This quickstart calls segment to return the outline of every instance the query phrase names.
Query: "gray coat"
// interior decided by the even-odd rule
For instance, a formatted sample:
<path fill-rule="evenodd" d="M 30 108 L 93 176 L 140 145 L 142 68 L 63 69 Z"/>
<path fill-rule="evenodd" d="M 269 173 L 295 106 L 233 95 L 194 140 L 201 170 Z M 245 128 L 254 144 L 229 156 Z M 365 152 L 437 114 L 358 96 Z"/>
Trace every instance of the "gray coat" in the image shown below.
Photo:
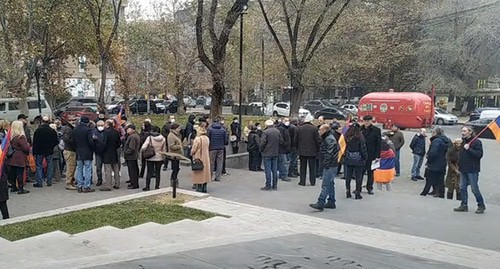
<path fill-rule="evenodd" d="M 140 138 L 138 134 L 135 132 L 134 133 L 128 136 L 126 141 L 124 145 L 124 159 L 127 160 L 137 160 L 138 158 L 139 150 L 141 146 L 140 142 Z"/>
<path fill-rule="evenodd" d="M 260 150 L 262 154 L 263 157 L 277 157 L 279 154 L 279 150 L 280 144 L 283 144 L 283 139 L 281 135 L 280 131 L 273 126 L 269 126 L 266 130 L 263 131 L 262 136 L 260 140 Z"/>

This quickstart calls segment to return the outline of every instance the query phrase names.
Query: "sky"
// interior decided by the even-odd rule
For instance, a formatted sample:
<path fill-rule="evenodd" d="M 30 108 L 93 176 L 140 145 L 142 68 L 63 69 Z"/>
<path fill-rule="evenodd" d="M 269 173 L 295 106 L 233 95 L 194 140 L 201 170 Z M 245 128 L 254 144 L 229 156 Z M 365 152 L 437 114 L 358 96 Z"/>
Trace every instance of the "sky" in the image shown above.
<path fill-rule="evenodd" d="M 156 16 L 154 8 L 155 4 L 161 3 L 164 4 L 170 4 L 175 0 L 130 0 L 128 5 L 127 12 L 126 10 L 127 15 L 137 10 L 137 6 L 141 13 L 141 17 L 144 19 L 152 19 Z M 187 0 L 177 0 L 177 2 L 184 2 Z"/>

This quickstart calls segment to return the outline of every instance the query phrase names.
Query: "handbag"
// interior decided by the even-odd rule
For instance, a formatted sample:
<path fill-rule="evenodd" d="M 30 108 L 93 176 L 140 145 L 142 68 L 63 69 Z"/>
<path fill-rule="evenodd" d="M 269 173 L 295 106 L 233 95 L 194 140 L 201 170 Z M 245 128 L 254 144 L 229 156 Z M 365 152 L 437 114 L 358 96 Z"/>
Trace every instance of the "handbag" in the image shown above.
<path fill-rule="evenodd" d="M 149 140 L 149 142 L 147 146 L 142 152 L 142 158 L 146 160 L 151 158 L 155 156 L 156 154 L 154 148 L 152 144 L 152 140 L 150 135 Z"/>
<path fill-rule="evenodd" d="M 204 165 L 201 159 L 197 158 L 198 159 L 193 160 L 192 166 L 191 167 L 192 171 L 202 171 L 204 169 Z M 202 155 L 203 151 L 203 147 L 202 140 L 203 140 L 200 136 L 200 156 Z"/>
<path fill-rule="evenodd" d="M 6 156 L 8 158 L 12 157 L 15 151 L 15 150 L 10 143 L 7 151 Z"/>

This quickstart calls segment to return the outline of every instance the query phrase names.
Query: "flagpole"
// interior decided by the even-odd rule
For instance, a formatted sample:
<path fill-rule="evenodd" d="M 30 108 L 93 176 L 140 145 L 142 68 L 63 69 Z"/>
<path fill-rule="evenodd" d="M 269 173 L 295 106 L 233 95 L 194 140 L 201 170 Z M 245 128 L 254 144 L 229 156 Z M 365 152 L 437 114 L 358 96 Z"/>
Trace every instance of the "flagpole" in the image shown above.
<path fill-rule="evenodd" d="M 479 136 L 485 132 L 494 122 L 495 124 L 496 119 L 493 119 L 487 126 L 480 131 L 477 135 L 472 138 L 470 142 L 466 143 L 470 145 L 472 143 L 479 138 Z"/>

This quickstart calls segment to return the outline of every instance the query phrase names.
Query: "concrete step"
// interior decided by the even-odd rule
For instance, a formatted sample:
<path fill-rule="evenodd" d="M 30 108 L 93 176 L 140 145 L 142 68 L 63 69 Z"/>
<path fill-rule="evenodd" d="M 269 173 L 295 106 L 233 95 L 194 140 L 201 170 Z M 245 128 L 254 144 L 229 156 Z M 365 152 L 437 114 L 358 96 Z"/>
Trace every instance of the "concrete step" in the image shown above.
<path fill-rule="evenodd" d="M 0 237 L 0 249 L 6 249 L 12 242 L 6 239 Z"/>
<path fill-rule="evenodd" d="M 126 232 L 128 232 L 136 234 L 141 234 L 141 235 L 145 232 L 163 227 L 164 225 L 153 222 L 149 222 L 138 225 L 130 227 L 123 229 Z"/>
<path fill-rule="evenodd" d="M 143 236 L 139 233 L 124 230 L 110 226 L 105 226 L 99 228 L 70 236 L 72 238 L 78 239 L 83 241 L 92 243 L 101 247 L 103 250 L 102 254 L 134 250 L 150 247 L 161 242 L 157 240 Z"/>
<path fill-rule="evenodd" d="M 10 243 L 8 247 L 10 255 L 12 255 L 12 260 L 20 264 L 23 262 L 32 262 L 39 259 L 60 260 L 72 259 L 102 254 L 104 250 L 100 246 L 88 241 L 82 240 L 78 238 L 73 238 L 67 233 L 59 231 L 52 232 L 32 237 L 16 241 Z M 20 255 L 20 253 L 29 253 L 26 255 Z"/>

